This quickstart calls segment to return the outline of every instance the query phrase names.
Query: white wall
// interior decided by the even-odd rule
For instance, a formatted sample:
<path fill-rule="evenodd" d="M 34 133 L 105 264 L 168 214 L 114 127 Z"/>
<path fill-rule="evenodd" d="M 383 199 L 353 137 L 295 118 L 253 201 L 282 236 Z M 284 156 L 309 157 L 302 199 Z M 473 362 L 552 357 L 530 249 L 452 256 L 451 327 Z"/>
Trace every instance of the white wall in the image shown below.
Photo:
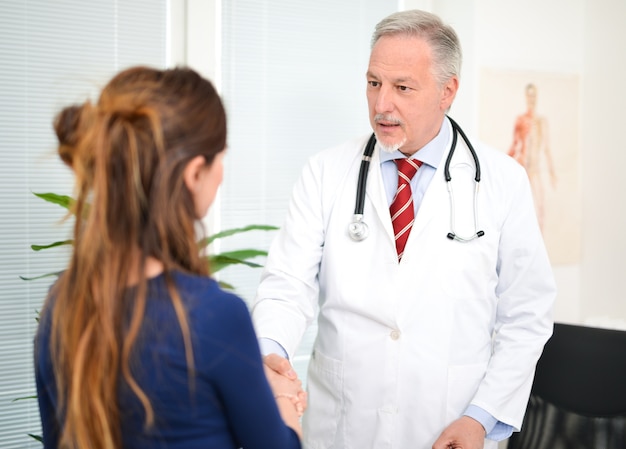
<path fill-rule="evenodd" d="M 624 185 L 624 169 L 626 165 L 626 153 L 621 135 L 623 123 L 623 108 L 626 98 L 623 87 L 626 70 L 626 38 L 624 24 L 626 16 L 626 3 L 622 0 L 584 1 L 584 38 L 582 43 L 584 68 L 582 88 L 583 108 L 583 150 L 582 157 L 583 185 L 583 235 L 581 275 L 582 318 L 603 318 L 619 320 L 622 325 L 626 322 L 626 299 L 623 286 L 626 269 L 625 257 L 626 251 L 626 189 Z"/>
<path fill-rule="evenodd" d="M 626 248 L 626 190 L 620 183 L 623 168 L 626 164 L 626 153 L 612 133 L 621 126 L 621 109 L 626 100 L 622 78 L 626 70 L 626 34 L 622 22 L 626 15 L 626 2 L 619 0 L 526 0 L 522 2 L 497 0 L 405 0 L 404 8 L 423 8 L 437 13 L 457 29 L 464 48 L 464 64 L 461 87 L 452 113 L 475 135 L 479 124 L 478 105 L 480 101 L 480 73 L 484 68 L 578 75 L 580 81 L 580 129 L 571 129 L 572 133 L 578 133 L 581 146 L 579 173 L 581 196 L 577 205 L 582 212 L 580 241 L 581 253 L 579 261 L 566 265 L 554 265 L 559 291 L 555 308 L 556 321 L 626 328 L 626 301 L 622 292 L 621 276 L 626 275 L 624 256 Z"/>
<path fill-rule="evenodd" d="M 476 0 L 474 16 L 475 25 L 475 69 L 477 73 L 484 68 L 565 74 L 569 73 L 582 75 L 584 71 L 582 47 L 584 25 L 583 20 L 583 0 L 557 0 L 549 2 L 538 0 L 529 0 L 522 2 L 487 0 Z M 580 264 L 556 265 L 554 269 L 559 291 L 555 306 L 555 318 L 560 321 L 577 322 L 583 320 L 582 311 Z M 479 89 L 475 85 L 476 96 L 480 95 Z"/>

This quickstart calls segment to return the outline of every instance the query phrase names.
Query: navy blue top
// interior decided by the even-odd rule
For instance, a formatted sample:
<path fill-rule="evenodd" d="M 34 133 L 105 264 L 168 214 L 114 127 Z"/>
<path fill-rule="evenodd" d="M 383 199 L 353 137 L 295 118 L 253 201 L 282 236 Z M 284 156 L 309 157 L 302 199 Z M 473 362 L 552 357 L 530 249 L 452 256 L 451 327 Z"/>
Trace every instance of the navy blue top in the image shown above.
<path fill-rule="evenodd" d="M 142 328 L 130 362 L 133 375 L 150 399 L 155 413 L 155 424 L 146 430 L 144 408 L 123 380 L 118 390 L 118 398 L 121 415 L 121 427 L 124 449 L 172 449 L 217 448 L 273 449 L 301 447 L 297 434 L 283 423 L 263 370 L 262 360 L 248 310 L 245 304 L 239 297 L 221 290 L 216 282 L 209 278 L 179 273 L 174 273 L 174 280 L 189 316 L 196 373 L 195 389 L 190 390 L 184 346 L 180 328 L 162 275 L 150 280 L 148 290 L 148 303 Z M 58 448 L 59 422 L 57 404 L 57 395 L 49 350 L 51 314 L 48 306 L 41 318 L 35 342 L 35 367 L 38 397 L 45 449 Z"/>

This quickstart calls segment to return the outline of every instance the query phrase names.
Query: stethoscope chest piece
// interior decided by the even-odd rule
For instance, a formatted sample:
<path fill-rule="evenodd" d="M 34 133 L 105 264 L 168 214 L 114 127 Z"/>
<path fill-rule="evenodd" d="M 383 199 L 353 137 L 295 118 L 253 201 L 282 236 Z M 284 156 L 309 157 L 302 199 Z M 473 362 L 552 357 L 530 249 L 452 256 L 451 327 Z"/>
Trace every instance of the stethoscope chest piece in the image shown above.
<path fill-rule="evenodd" d="M 352 240 L 357 241 L 361 241 L 367 238 L 369 234 L 369 228 L 367 224 L 363 220 L 363 214 L 353 214 L 353 221 L 349 225 L 348 231 L 350 236 Z"/>

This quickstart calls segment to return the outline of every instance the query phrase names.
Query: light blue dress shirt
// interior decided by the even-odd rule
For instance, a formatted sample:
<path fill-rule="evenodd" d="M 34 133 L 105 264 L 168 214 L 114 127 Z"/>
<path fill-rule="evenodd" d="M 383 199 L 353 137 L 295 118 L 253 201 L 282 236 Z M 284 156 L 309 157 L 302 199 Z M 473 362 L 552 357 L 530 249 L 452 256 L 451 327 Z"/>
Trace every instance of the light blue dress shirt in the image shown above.
<path fill-rule="evenodd" d="M 416 153 L 413 157 L 423 163 L 411 181 L 415 213 L 416 216 L 425 193 L 439 165 L 442 161 L 444 151 L 450 138 L 451 127 L 447 125 L 447 119 L 439 131 L 438 135 Z M 480 407 L 470 404 L 464 414 L 480 422 L 486 432 L 486 438 L 497 441 L 509 438 L 513 431 L 513 427 L 499 421 L 489 413 Z M 398 187 L 398 173 L 397 168 L 393 160 L 407 157 L 398 150 L 391 153 L 379 150 L 382 177 L 388 203 L 390 206 Z M 275 341 L 267 338 L 260 338 L 259 342 L 262 354 L 275 353 L 287 358 L 287 354 L 283 347 Z"/>

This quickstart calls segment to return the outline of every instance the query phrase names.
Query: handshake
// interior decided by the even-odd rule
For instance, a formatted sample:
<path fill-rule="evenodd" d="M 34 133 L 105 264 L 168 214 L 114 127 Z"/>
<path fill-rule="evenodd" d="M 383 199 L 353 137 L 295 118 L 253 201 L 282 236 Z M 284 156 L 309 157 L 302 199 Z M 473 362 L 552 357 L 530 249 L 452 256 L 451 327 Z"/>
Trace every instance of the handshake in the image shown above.
<path fill-rule="evenodd" d="M 307 405 L 307 394 L 302 388 L 302 383 L 298 378 L 290 363 L 287 359 L 276 354 L 270 354 L 264 357 L 264 365 L 265 373 L 284 420 L 287 422 L 288 420 L 280 403 L 280 399 L 290 401 L 293 405 L 297 418 L 301 417 L 306 409 Z"/>

